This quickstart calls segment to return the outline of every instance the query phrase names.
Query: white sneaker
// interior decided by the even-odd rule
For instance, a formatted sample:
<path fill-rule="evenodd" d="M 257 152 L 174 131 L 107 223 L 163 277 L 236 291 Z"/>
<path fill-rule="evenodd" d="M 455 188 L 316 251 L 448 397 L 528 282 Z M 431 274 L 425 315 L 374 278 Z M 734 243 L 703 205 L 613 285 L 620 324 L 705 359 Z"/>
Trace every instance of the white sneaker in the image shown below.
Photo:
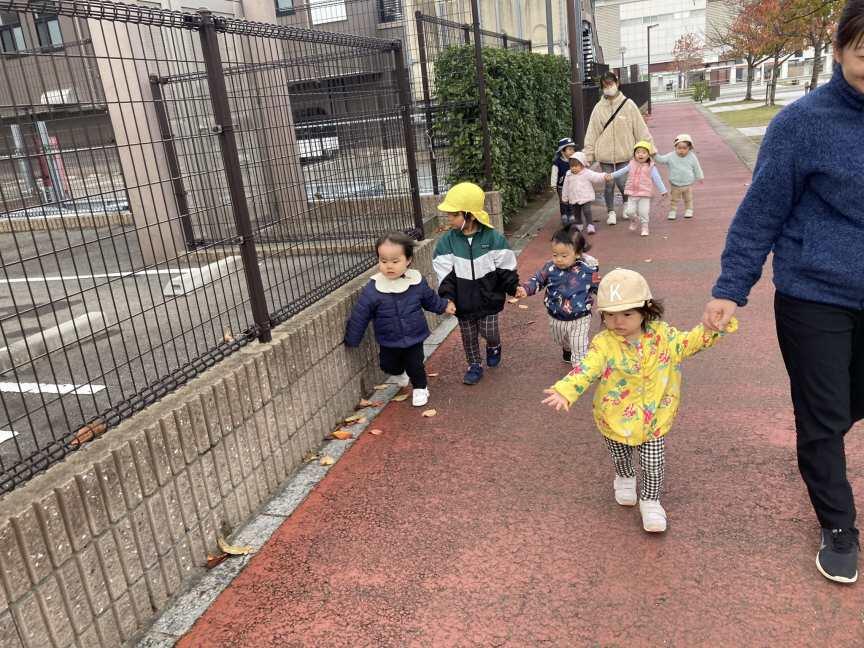
<path fill-rule="evenodd" d="M 398 376 L 394 376 L 395 380 L 395 384 L 401 388 L 408 386 L 410 384 L 410 380 L 407 374 L 404 372 Z"/>
<path fill-rule="evenodd" d="M 636 477 L 620 477 L 616 476 L 613 483 L 616 502 L 622 506 L 634 506 L 637 504 L 636 481 Z"/>
<path fill-rule="evenodd" d="M 687 219 L 692 218 L 693 216 L 693 210 L 691 209 L 687 209 L 686 211 L 685 209 L 684 218 Z"/>
<path fill-rule="evenodd" d="M 429 391 L 427 387 L 422 389 L 414 389 L 412 395 L 412 405 L 416 407 L 420 407 L 426 405 L 429 399 Z"/>
<path fill-rule="evenodd" d="M 667 215 L 668 220 L 676 220 L 677 218 L 677 214 L 675 210 L 671 210 L 670 212 L 669 210 L 668 217 Z"/>
<path fill-rule="evenodd" d="M 616 212 L 613 210 L 608 212 L 607 225 L 616 225 L 617 221 L 617 217 Z"/>
<path fill-rule="evenodd" d="M 658 500 L 640 500 L 639 506 L 643 524 L 643 527 L 646 532 L 657 533 L 665 532 L 667 527 L 666 512 Z"/>
<path fill-rule="evenodd" d="M 649 226 L 645 224 L 643 224 L 641 230 L 641 236 L 645 237 L 649 236 L 650 232 L 649 230 Z"/>

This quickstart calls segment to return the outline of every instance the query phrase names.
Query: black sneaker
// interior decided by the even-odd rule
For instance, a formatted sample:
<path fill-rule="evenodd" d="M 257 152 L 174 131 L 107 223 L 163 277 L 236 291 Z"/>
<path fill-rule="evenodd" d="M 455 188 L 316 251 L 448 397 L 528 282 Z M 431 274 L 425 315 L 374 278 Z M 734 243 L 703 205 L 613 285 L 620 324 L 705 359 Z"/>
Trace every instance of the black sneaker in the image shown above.
<path fill-rule="evenodd" d="M 564 363 L 571 364 L 572 362 L 572 354 L 571 350 L 568 349 L 564 349 L 562 353 L 562 359 Z"/>
<path fill-rule="evenodd" d="M 821 531 L 821 546 L 816 559 L 817 568 L 821 574 L 830 580 L 841 583 L 855 583 L 858 575 L 857 566 L 859 548 L 858 529 L 822 529 Z"/>

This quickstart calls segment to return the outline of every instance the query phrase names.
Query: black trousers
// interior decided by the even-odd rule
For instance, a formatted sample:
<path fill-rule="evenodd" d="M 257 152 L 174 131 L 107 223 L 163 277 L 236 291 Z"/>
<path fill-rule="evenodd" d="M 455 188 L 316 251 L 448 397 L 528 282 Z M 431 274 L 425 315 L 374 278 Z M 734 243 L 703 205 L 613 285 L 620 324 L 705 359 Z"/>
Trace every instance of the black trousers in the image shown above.
<path fill-rule="evenodd" d="M 821 526 L 829 529 L 854 527 L 856 514 L 852 490 L 847 478 L 844 437 L 853 424 L 864 417 L 864 310 L 855 310 L 801 300 L 777 293 L 775 297 L 775 312 L 778 340 L 790 380 L 796 425 L 798 465 Z"/>
<path fill-rule="evenodd" d="M 412 386 L 416 389 L 425 389 L 428 383 L 424 363 L 424 355 L 423 342 L 413 346 L 404 348 L 388 347 L 380 346 L 380 368 L 386 373 L 399 376 L 405 371 L 410 379 Z"/>

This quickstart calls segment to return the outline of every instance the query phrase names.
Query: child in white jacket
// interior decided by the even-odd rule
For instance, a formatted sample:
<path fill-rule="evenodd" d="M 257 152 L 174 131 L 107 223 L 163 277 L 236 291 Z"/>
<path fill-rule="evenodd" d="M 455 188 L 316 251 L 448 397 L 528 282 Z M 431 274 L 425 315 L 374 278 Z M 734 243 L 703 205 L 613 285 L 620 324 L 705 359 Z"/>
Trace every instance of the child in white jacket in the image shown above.
<path fill-rule="evenodd" d="M 586 155 L 582 152 L 576 152 L 571 155 L 569 159 L 570 170 L 567 172 L 562 190 L 561 202 L 567 205 L 567 212 L 562 217 L 563 227 L 576 223 L 577 231 L 585 231 L 590 235 L 595 234 L 595 227 L 592 222 L 591 205 L 596 196 L 594 184 L 605 185 L 606 175 L 589 169 Z"/>

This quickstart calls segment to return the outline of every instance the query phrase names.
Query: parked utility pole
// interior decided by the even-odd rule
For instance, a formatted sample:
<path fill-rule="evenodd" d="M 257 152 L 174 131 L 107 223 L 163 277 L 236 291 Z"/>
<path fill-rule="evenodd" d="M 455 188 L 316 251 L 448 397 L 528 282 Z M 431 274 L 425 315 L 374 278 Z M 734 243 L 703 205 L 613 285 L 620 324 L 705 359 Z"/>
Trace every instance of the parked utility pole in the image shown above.
<path fill-rule="evenodd" d="M 480 123 L 482 134 L 483 157 L 484 167 L 484 190 L 491 190 L 492 184 L 491 138 L 488 121 L 488 110 L 486 93 L 485 72 L 482 49 L 482 37 L 480 24 L 478 0 L 471 0 L 471 5 L 473 29 L 476 73 L 479 100 Z"/>
<path fill-rule="evenodd" d="M 546 14 L 547 47 L 547 51 L 549 55 L 554 55 L 554 41 L 553 23 L 552 10 L 552 0 L 546 0 L 545 4 Z"/>
<path fill-rule="evenodd" d="M 581 0 L 567 0 L 567 12 L 568 34 L 571 74 L 570 88 L 571 92 L 571 113 L 572 135 L 577 151 L 582 148 L 584 141 L 584 124 L 583 97 L 581 75 L 581 29 L 577 29 L 577 8 L 575 4 L 579 3 L 579 13 L 581 17 Z"/>
<path fill-rule="evenodd" d="M 648 26 L 647 27 L 647 77 L 649 86 L 648 99 L 648 114 L 652 114 L 652 85 L 650 65 L 651 49 L 651 30 L 659 26 L 659 24 L 653 24 Z"/>

